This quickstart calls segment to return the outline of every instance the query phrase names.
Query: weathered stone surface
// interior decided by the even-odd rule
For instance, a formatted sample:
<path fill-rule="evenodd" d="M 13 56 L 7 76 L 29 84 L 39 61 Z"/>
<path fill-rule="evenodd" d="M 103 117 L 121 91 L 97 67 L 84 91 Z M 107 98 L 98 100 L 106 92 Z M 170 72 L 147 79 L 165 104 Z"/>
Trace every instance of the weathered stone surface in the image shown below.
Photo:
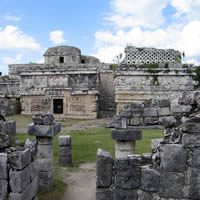
<path fill-rule="evenodd" d="M 106 189 L 97 189 L 96 196 L 96 200 L 113 200 L 113 194 L 112 190 Z"/>
<path fill-rule="evenodd" d="M 180 105 L 178 101 L 180 101 L 176 98 L 172 100 L 171 103 L 171 111 L 174 113 L 186 113 L 191 111 L 192 107 L 191 105 Z"/>
<path fill-rule="evenodd" d="M 66 135 L 64 136 L 59 136 L 58 138 L 58 142 L 59 146 L 71 146 L 71 136 Z"/>
<path fill-rule="evenodd" d="M 131 115 L 134 117 L 140 117 L 138 118 L 143 117 L 143 109 L 135 108 L 131 108 Z"/>
<path fill-rule="evenodd" d="M 162 137 L 161 139 L 153 139 L 151 142 L 151 148 L 153 151 L 159 147 L 161 145 L 159 144 L 163 142 L 163 141 Z"/>
<path fill-rule="evenodd" d="M 0 199 L 2 200 L 6 199 L 7 194 L 8 192 L 8 181 L 6 180 L 0 180 Z"/>
<path fill-rule="evenodd" d="M 137 129 L 128 129 L 122 130 L 122 129 L 120 130 L 116 129 L 112 129 L 111 135 L 113 140 L 125 141 L 140 140 L 141 140 L 142 136 L 141 134 L 141 130 Z"/>
<path fill-rule="evenodd" d="M 39 171 L 38 178 L 38 188 L 39 192 L 41 191 L 45 192 L 43 191 L 47 191 L 53 187 L 53 171 Z"/>
<path fill-rule="evenodd" d="M 143 116 L 146 117 L 157 117 L 158 115 L 158 108 L 144 108 L 144 112 Z"/>
<path fill-rule="evenodd" d="M 51 157 L 53 157 L 53 144 L 51 145 L 38 145 L 37 152 L 37 159 L 43 159 Z"/>
<path fill-rule="evenodd" d="M 98 149 L 97 158 L 97 169 L 96 173 L 97 177 L 96 187 L 99 188 L 104 187 L 108 187 L 112 184 L 113 166 L 114 162 L 110 153 L 108 152 L 106 152 L 100 149 Z"/>
<path fill-rule="evenodd" d="M 9 140 L 8 135 L 0 133 L 0 149 L 4 149 L 8 147 L 9 145 Z"/>
<path fill-rule="evenodd" d="M 31 153 L 29 149 L 27 149 L 23 151 L 17 151 L 9 153 L 8 156 L 10 166 L 14 169 L 21 170 L 27 166 L 29 164 L 31 160 Z"/>
<path fill-rule="evenodd" d="M 162 124 L 163 124 L 165 128 L 170 128 L 176 125 L 177 122 L 174 116 L 168 116 L 164 117 L 160 117 L 160 120 Z"/>
<path fill-rule="evenodd" d="M 143 125 L 144 121 L 145 120 L 141 117 L 139 118 L 138 116 L 137 118 L 135 117 L 133 118 L 131 118 L 131 123 L 130 123 L 132 126 Z"/>
<path fill-rule="evenodd" d="M 161 167 L 160 165 L 161 170 L 163 170 L 169 172 L 181 172 L 185 171 L 186 167 L 186 161 L 187 155 L 186 150 L 185 150 L 183 145 L 177 144 L 167 144 L 162 147 L 161 156 Z"/>
<path fill-rule="evenodd" d="M 36 161 L 32 162 L 31 162 L 29 166 L 30 176 L 30 180 L 32 181 L 37 175 L 38 177 L 38 174 L 37 165 L 36 167 L 37 163 Z"/>
<path fill-rule="evenodd" d="M 192 168 L 188 168 L 187 172 L 186 173 L 185 185 L 184 192 L 184 197 L 193 199 L 200 199 L 200 169 Z"/>
<path fill-rule="evenodd" d="M 61 123 L 55 123 L 55 124 L 50 126 L 42 125 L 38 125 L 30 124 L 28 127 L 28 133 L 29 135 L 38 136 L 53 137 L 58 134 L 61 130 Z"/>
<path fill-rule="evenodd" d="M 14 144 L 16 139 L 16 121 L 12 120 L 10 121 L 8 121 L 4 122 L 3 127 L 3 133 L 8 135 L 10 144 Z"/>
<path fill-rule="evenodd" d="M 159 118 L 157 117 L 145 117 L 144 119 L 144 123 L 148 125 L 152 125 L 160 123 L 159 122 Z"/>
<path fill-rule="evenodd" d="M 39 173 L 39 171 L 48 171 L 50 170 L 51 172 L 53 169 L 53 158 L 51 157 L 44 159 L 36 159 L 36 167 Z"/>
<path fill-rule="evenodd" d="M 37 152 L 37 141 L 35 139 L 31 140 L 30 139 L 26 139 L 25 143 L 24 148 L 26 148 L 30 149 L 31 155 L 31 161 L 35 160 Z"/>
<path fill-rule="evenodd" d="M 135 152 L 135 141 L 116 141 L 115 148 L 115 158 L 124 158 L 130 156 L 128 155 L 133 155 Z"/>
<path fill-rule="evenodd" d="M 30 181 L 30 172 L 29 167 L 28 167 L 21 171 L 18 171 L 10 170 L 9 174 L 10 180 L 9 182 L 10 186 L 12 192 L 17 193 L 21 193 L 23 191 Z"/>
<path fill-rule="evenodd" d="M 52 145 L 53 143 L 53 139 L 51 137 L 47 137 L 41 136 L 43 137 L 37 136 L 36 139 L 37 137 L 37 141 L 38 145 Z"/>
<path fill-rule="evenodd" d="M 142 167 L 141 174 L 141 189 L 146 191 L 153 192 L 157 192 L 159 190 L 160 178 L 160 174 L 158 170 L 149 168 L 148 166 L 144 166 L 146 167 Z"/>
<path fill-rule="evenodd" d="M 200 135 L 193 135 L 183 134 L 182 140 L 182 144 L 186 147 L 200 147 Z"/>
<path fill-rule="evenodd" d="M 67 156 L 63 157 L 59 156 L 59 164 L 63 166 L 71 166 L 72 164 L 72 158 L 71 154 L 69 155 L 66 157 Z"/>
<path fill-rule="evenodd" d="M 170 198 L 181 199 L 183 198 L 183 194 L 184 180 L 184 174 L 182 173 L 163 172 L 162 172 L 161 173 L 160 180 L 160 184 L 159 193 L 160 197 Z"/>
<path fill-rule="evenodd" d="M 152 193 L 143 191 L 138 191 L 137 195 L 138 193 L 138 200 L 154 200 Z"/>
<path fill-rule="evenodd" d="M 187 122 L 183 124 L 182 125 L 182 131 L 187 133 L 188 134 L 199 134 L 200 132 L 200 123 Z"/>
<path fill-rule="evenodd" d="M 71 149 L 72 151 L 71 146 L 59 146 L 59 156 L 66 156 L 64 155 L 68 156 L 66 155 L 71 155 L 72 153 Z"/>
<path fill-rule="evenodd" d="M 115 189 L 114 192 L 114 196 L 113 200 L 131 200 L 129 199 L 133 200 L 137 200 L 137 192 L 133 190 L 116 189 Z"/>
<path fill-rule="evenodd" d="M 121 121 L 121 127 L 122 129 L 126 129 L 127 127 L 127 118 L 122 118 Z"/>
<path fill-rule="evenodd" d="M 171 102 L 167 99 L 162 99 L 164 100 L 160 100 L 159 103 L 159 107 L 169 107 L 170 103 Z"/>
<path fill-rule="evenodd" d="M 159 108 L 158 112 L 159 116 L 166 116 L 171 114 L 169 107 L 162 107 L 164 108 Z"/>
<path fill-rule="evenodd" d="M 7 178 L 7 154 L 5 153 L 0 153 L 0 180 L 6 180 Z"/>
<path fill-rule="evenodd" d="M 115 168 L 115 187 L 119 189 L 135 189 L 139 188 L 141 181 L 141 169 L 140 162 L 141 158 L 136 156 L 133 156 L 128 158 L 116 159 L 115 162 L 114 166 Z"/>

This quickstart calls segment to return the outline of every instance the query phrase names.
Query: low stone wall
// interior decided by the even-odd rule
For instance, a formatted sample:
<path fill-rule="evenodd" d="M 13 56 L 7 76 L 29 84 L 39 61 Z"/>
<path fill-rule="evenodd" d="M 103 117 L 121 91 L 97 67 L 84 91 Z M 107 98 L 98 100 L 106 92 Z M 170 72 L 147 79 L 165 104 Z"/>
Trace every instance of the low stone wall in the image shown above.
<path fill-rule="evenodd" d="M 171 140 L 166 134 L 163 140 L 157 140 L 152 142 L 152 156 L 148 156 L 148 166 L 144 154 L 143 156 L 131 155 L 126 157 L 113 160 L 110 154 L 101 150 L 98 151 L 97 166 L 97 200 L 111 199 L 116 200 L 166 200 L 189 199 L 193 200 L 200 199 L 200 185 L 199 181 L 200 177 L 200 149 L 199 151 L 200 143 L 200 114 L 198 113 L 176 128 L 172 125 L 169 129 L 168 123 L 164 130 L 171 136 Z"/>
<path fill-rule="evenodd" d="M 162 128 L 166 120 L 170 119 L 175 122 L 178 121 L 183 121 L 192 113 L 196 110 L 200 108 L 200 92 L 196 91 L 192 92 L 185 92 L 179 97 L 175 96 L 171 100 L 167 99 L 159 100 L 149 100 L 142 103 L 128 104 L 121 110 L 119 114 L 114 117 L 108 127 L 113 128 L 120 128 L 124 129 L 133 128 Z"/>
<path fill-rule="evenodd" d="M 19 100 L 15 98 L 6 98 L 2 97 L 1 99 L 0 97 L 0 113 L 5 116 L 13 115 L 15 114 L 19 114 L 21 111 L 21 107 L 20 100 Z"/>
<path fill-rule="evenodd" d="M 4 134 L 0 134 L 0 167 L 1 171 L 0 176 L 0 199 L 5 200 L 3 199 L 14 200 L 35 200 L 37 199 L 36 195 L 38 190 L 38 178 L 35 161 L 36 151 L 36 142 L 30 140 L 28 145 L 27 142 L 24 147 L 12 147 L 8 148 L 9 143 L 8 136 Z"/>

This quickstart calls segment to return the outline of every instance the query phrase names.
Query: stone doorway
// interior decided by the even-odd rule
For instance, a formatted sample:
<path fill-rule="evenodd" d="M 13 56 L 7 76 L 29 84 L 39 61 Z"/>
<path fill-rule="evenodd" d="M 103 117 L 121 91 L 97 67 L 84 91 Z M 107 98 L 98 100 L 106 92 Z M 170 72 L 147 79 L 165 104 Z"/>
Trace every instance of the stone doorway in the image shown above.
<path fill-rule="evenodd" d="M 53 113 L 56 114 L 63 114 L 63 99 L 53 99 Z"/>

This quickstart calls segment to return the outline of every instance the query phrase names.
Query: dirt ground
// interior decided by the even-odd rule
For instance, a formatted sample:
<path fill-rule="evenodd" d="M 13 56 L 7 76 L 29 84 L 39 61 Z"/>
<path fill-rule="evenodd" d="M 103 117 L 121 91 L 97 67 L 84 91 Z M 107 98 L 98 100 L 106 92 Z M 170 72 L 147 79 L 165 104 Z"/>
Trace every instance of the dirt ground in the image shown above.
<path fill-rule="evenodd" d="M 83 199 L 88 200 L 92 200 L 96 199 L 95 195 L 96 187 L 96 163 L 87 163 L 80 165 L 79 170 L 80 171 L 68 173 L 70 175 L 65 178 L 64 178 L 63 182 L 67 184 L 68 186 L 66 191 L 62 200 L 81 200 Z"/>

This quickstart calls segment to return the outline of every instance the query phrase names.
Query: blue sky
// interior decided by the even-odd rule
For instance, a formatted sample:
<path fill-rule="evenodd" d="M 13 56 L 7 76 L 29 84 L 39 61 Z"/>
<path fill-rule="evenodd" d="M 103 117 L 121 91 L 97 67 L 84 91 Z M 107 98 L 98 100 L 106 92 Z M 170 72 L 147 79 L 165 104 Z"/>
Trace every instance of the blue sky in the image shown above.
<path fill-rule="evenodd" d="M 174 48 L 186 54 L 185 62 L 200 64 L 200 5 L 200 0 L 103 0 L 23 0 L 1 0 L 0 13 L 0 70 L 4 74 L 8 74 L 8 64 L 17 63 L 42 62 L 44 53 L 48 47 L 63 45 L 75 46 L 81 49 L 83 54 L 96 56 L 105 62 L 111 62 L 116 55 L 124 51 L 124 47 L 128 44 L 141 47 Z"/>

